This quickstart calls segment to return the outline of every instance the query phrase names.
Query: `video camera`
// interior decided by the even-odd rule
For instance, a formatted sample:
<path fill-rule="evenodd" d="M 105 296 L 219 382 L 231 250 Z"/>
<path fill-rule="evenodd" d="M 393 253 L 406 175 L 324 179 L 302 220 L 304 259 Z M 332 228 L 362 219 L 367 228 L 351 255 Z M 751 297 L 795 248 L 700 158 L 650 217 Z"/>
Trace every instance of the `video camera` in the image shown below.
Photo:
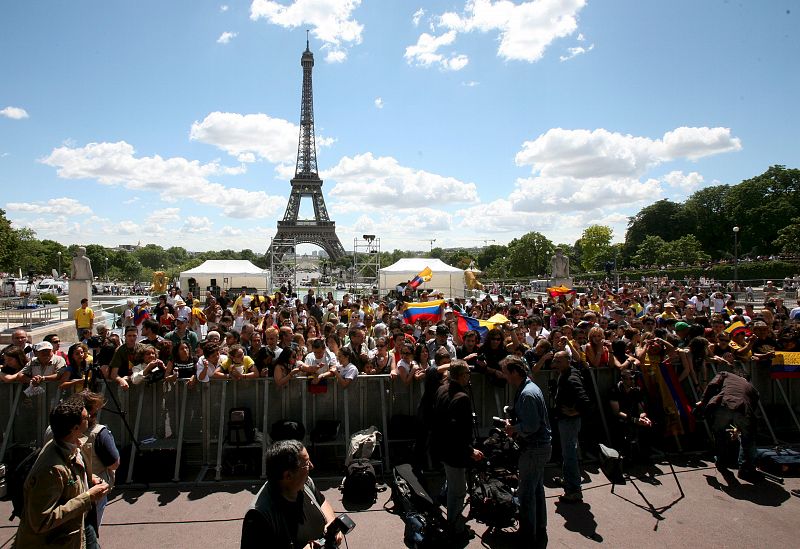
<path fill-rule="evenodd" d="M 336 538 L 337 534 L 340 532 L 344 535 L 348 534 L 354 529 L 356 525 L 352 519 L 346 514 L 340 514 L 328 525 L 325 531 L 325 536 L 315 541 L 314 544 L 325 549 L 337 549 Z"/>

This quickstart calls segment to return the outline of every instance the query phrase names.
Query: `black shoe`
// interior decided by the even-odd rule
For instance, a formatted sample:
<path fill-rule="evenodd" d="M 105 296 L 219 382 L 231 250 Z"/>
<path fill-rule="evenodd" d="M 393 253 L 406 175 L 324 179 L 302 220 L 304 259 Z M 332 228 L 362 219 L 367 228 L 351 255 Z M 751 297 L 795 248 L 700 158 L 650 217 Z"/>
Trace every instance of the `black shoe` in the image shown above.
<path fill-rule="evenodd" d="M 752 483 L 758 483 L 764 481 L 765 479 L 764 475 L 761 472 L 754 468 L 740 468 L 737 474 L 738 478 Z"/>
<path fill-rule="evenodd" d="M 578 503 L 582 503 L 583 499 L 581 492 L 572 492 L 570 493 L 566 493 L 559 496 L 559 502 L 573 504 Z"/>
<path fill-rule="evenodd" d="M 553 477 L 552 482 L 558 487 L 562 487 L 566 484 L 563 477 L 555 476 L 557 477 Z"/>

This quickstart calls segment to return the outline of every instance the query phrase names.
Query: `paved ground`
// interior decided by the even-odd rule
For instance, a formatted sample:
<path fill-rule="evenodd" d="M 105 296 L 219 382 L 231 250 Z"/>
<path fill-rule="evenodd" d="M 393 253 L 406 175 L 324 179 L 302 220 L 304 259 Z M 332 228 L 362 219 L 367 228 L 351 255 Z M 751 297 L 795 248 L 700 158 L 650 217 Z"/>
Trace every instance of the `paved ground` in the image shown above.
<path fill-rule="evenodd" d="M 566 505 L 557 502 L 558 488 L 547 487 L 550 546 L 582 548 L 595 546 L 648 548 L 679 547 L 730 547 L 741 548 L 798 547 L 797 517 L 800 512 L 800 499 L 791 495 L 789 489 L 800 489 L 800 478 L 787 478 L 784 485 L 767 482 L 755 485 L 724 477 L 706 462 L 683 459 L 675 464 L 674 474 L 667 463 L 661 463 L 651 469 L 648 482 L 637 480 L 613 489 L 596 469 L 587 471 L 584 504 Z M 131 489 L 115 491 L 106 512 L 101 541 L 104 549 L 155 548 L 238 548 L 242 516 L 259 485 L 215 484 L 183 488 L 170 486 L 147 491 Z M 363 511 L 344 509 L 334 479 L 317 479 L 336 511 L 346 511 L 358 525 L 348 538 L 349 548 L 403 548 L 403 524 L 401 519 L 383 508 L 389 497 L 389 491 L 380 493 L 377 504 Z M 468 547 L 509 548 L 507 537 L 485 532 L 483 525 L 470 523 L 480 536 L 472 541 Z M 16 529 L 16 522 L 0 525 L 0 548 L 8 547 Z M 0 501 L 0 517 L 9 516 L 10 503 Z"/>

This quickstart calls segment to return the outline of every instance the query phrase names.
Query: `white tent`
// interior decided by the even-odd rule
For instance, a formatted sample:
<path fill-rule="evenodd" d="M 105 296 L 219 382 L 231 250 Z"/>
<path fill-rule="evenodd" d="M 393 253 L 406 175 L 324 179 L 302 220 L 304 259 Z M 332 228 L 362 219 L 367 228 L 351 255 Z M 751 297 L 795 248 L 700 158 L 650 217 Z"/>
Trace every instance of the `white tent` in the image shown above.
<path fill-rule="evenodd" d="M 239 289 L 244 286 L 248 288 L 254 288 L 261 293 L 268 289 L 269 271 L 258 267 L 249 261 L 245 260 L 208 260 L 197 267 L 180 273 L 180 287 L 185 291 L 189 290 L 194 292 L 196 296 L 204 293 L 208 287 L 215 286 L 221 289 Z"/>
<path fill-rule="evenodd" d="M 420 288 L 440 291 L 447 297 L 465 297 L 464 270 L 450 266 L 438 259 L 430 258 L 402 258 L 392 265 L 379 270 L 379 290 L 382 295 L 393 289 L 399 284 L 407 282 L 412 279 L 425 268 L 429 267 L 433 273 L 430 281 L 421 283 Z"/>

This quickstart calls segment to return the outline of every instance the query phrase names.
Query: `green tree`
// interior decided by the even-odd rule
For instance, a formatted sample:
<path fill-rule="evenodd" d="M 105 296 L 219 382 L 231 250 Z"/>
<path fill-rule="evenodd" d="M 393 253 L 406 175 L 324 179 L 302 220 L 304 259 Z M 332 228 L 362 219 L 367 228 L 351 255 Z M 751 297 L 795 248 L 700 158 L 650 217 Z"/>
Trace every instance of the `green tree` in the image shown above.
<path fill-rule="evenodd" d="M 591 225 L 584 230 L 580 239 L 581 259 L 581 265 L 586 272 L 597 270 L 600 268 L 600 259 L 606 257 L 610 248 L 613 231 L 610 227 L 603 225 Z"/>
<path fill-rule="evenodd" d="M 672 241 L 686 233 L 689 225 L 684 205 L 663 199 L 644 208 L 629 220 L 625 238 L 625 251 L 627 256 L 631 256 L 636 253 L 640 244 L 649 236 L 659 236 L 665 241 Z"/>
<path fill-rule="evenodd" d="M 508 257 L 496 257 L 489 266 L 486 266 L 485 273 L 488 278 L 507 278 L 510 272 L 509 261 Z"/>
<path fill-rule="evenodd" d="M 148 244 L 132 252 L 134 256 L 140 263 L 144 267 L 152 271 L 156 271 L 161 270 L 162 264 L 165 268 L 170 265 L 169 256 L 165 250 L 161 246 L 154 244 Z"/>
<path fill-rule="evenodd" d="M 659 264 L 662 256 L 664 246 L 666 245 L 664 239 L 656 235 L 649 235 L 638 245 L 636 252 L 631 259 L 632 264 L 638 266 L 650 266 Z"/>
<path fill-rule="evenodd" d="M 509 276 L 514 277 L 540 276 L 548 272 L 551 258 L 555 248 L 552 242 L 539 232 L 530 232 L 517 239 L 513 239 L 508 246 L 508 262 Z"/>
<path fill-rule="evenodd" d="M 20 266 L 16 259 L 19 245 L 19 236 L 17 231 L 11 227 L 11 223 L 6 217 L 4 210 L 0 209 L 0 270 L 11 271 Z"/>
<path fill-rule="evenodd" d="M 749 253 L 762 254 L 774 253 L 779 250 L 775 244 L 779 231 L 786 226 L 787 221 L 800 215 L 800 169 L 787 169 L 783 166 L 777 165 L 769 168 L 765 173 L 737 184 L 731 188 L 726 198 L 726 207 L 730 213 L 730 221 L 728 225 L 728 232 L 735 225 L 740 227 L 739 237 L 741 256 Z M 726 242 L 732 242 L 729 236 Z"/>
<path fill-rule="evenodd" d="M 773 243 L 782 253 L 789 254 L 800 254 L 800 217 L 796 217 L 792 219 L 791 224 L 778 231 L 778 236 Z"/>
<path fill-rule="evenodd" d="M 731 230 L 733 225 L 728 203 L 728 196 L 732 187 L 728 185 L 717 185 L 698 190 L 689 197 L 685 203 L 685 212 L 689 225 L 686 230 L 696 235 L 704 250 L 716 258 L 724 257 L 731 250 L 728 246 L 732 239 Z"/>
<path fill-rule="evenodd" d="M 508 253 L 508 247 L 503 245 L 492 244 L 481 249 L 476 259 L 480 269 L 485 271 L 498 257 L 505 257 Z"/>
<path fill-rule="evenodd" d="M 710 256 L 703 251 L 702 246 L 698 239 L 693 235 L 686 235 L 676 240 L 669 242 L 663 244 L 659 254 L 659 263 L 664 264 L 669 264 L 674 266 L 681 265 L 697 265 L 709 260 Z"/>

